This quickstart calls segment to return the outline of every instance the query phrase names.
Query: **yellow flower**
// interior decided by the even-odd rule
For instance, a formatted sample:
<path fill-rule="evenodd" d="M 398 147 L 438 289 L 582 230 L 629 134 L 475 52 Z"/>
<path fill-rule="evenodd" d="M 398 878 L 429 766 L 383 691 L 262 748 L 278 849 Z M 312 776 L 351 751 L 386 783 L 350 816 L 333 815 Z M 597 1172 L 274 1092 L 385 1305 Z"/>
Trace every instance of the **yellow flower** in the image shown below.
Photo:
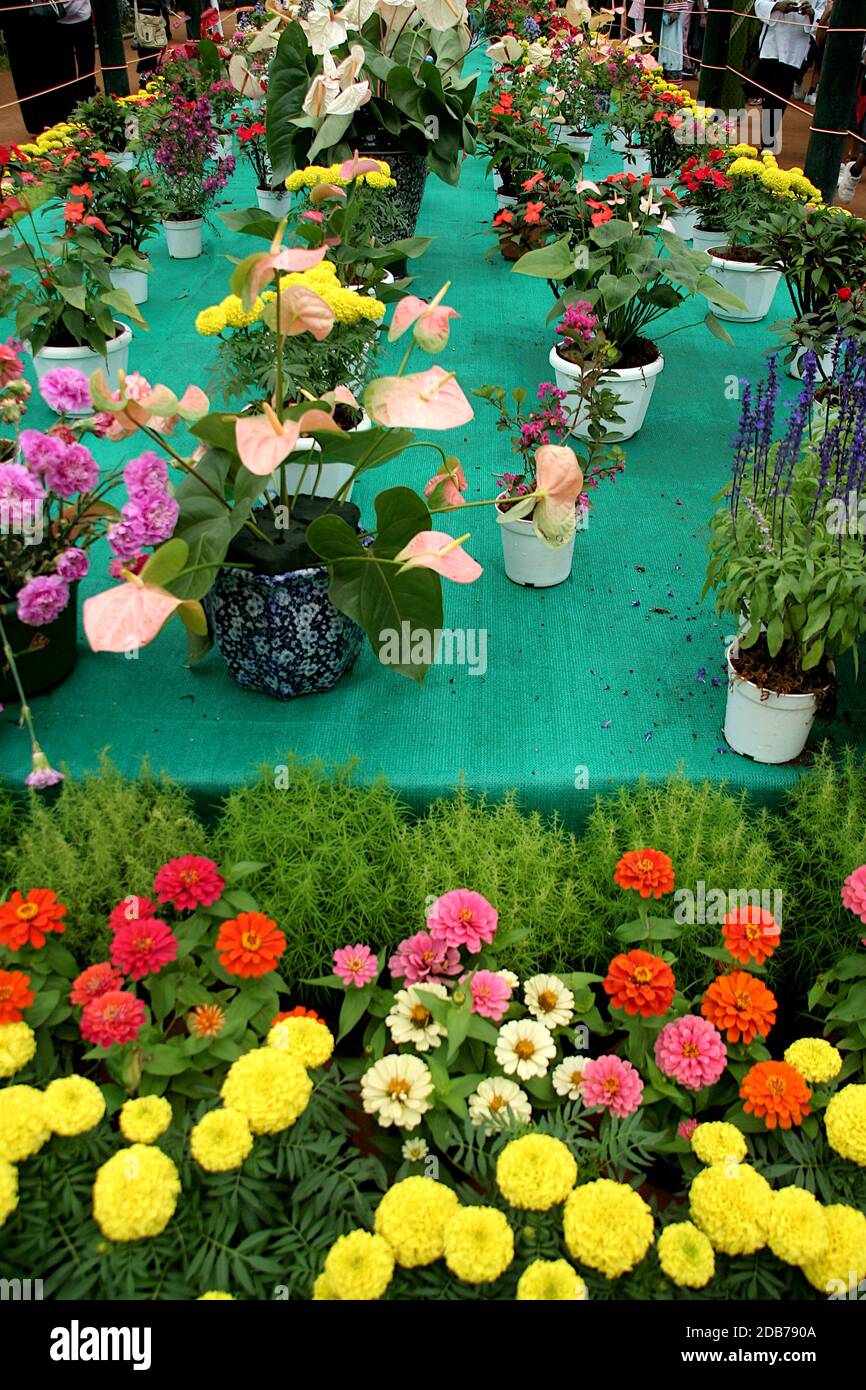
<path fill-rule="evenodd" d="M 0 1090 L 0 1157 L 14 1163 L 30 1157 L 40 1149 L 50 1136 L 50 1132 L 45 1115 L 44 1096 L 38 1089 L 23 1085 L 16 1085 Z"/>
<path fill-rule="evenodd" d="M 370 1301 L 379 1299 L 390 1284 L 394 1268 L 394 1255 L 389 1245 L 381 1236 L 361 1230 L 356 1230 L 338 1238 L 329 1250 L 324 1267 L 324 1274 L 337 1299 L 344 1301 Z"/>
<path fill-rule="evenodd" d="M 703 1288 L 714 1277 L 715 1263 L 713 1248 L 707 1236 L 690 1221 L 682 1221 L 667 1226 L 657 1240 L 657 1252 L 662 1270 L 677 1286 L 696 1289 Z"/>
<path fill-rule="evenodd" d="M 235 1301 L 234 1296 L 228 1293 L 220 1291 L 208 1291 L 198 1297 L 197 1301 Z"/>
<path fill-rule="evenodd" d="M 829 1042 L 820 1038 L 802 1038 L 791 1044 L 784 1053 L 784 1061 L 796 1069 L 807 1082 L 819 1084 L 826 1083 L 834 1079 L 841 1071 L 843 1060 L 840 1052 Z"/>
<path fill-rule="evenodd" d="M 172 1108 L 170 1102 L 163 1097 L 150 1096 L 127 1100 L 120 1109 L 119 1126 L 122 1134 L 128 1141 L 148 1144 L 152 1143 L 168 1128 L 172 1121 Z"/>
<path fill-rule="evenodd" d="M 764 1177 L 748 1164 L 719 1164 L 706 1168 L 695 1177 L 690 1188 L 690 1208 L 693 1221 L 708 1237 L 715 1249 L 727 1254 L 751 1254 L 765 1246 L 773 1198 L 772 1189 Z"/>
<path fill-rule="evenodd" d="M 857 1291 L 859 1285 L 866 1276 L 866 1214 L 843 1203 L 824 1207 L 828 1238 L 827 1249 L 817 1259 L 806 1261 L 802 1266 L 805 1277 L 819 1292 L 827 1294 Z"/>
<path fill-rule="evenodd" d="M 103 1234 L 110 1240 L 123 1242 L 153 1237 L 161 1233 L 174 1213 L 181 1186 L 178 1173 L 173 1161 L 158 1148 L 141 1144 L 135 1144 L 116 1153 L 98 1169 L 93 1188 L 93 1215 Z"/>
<path fill-rule="evenodd" d="M 74 1136 L 90 1130 L 99 1123 L 105 1112 L 105 1102 L 101 1089 L 91 1081 L 77 1074 L 51 1081 L 44 1093 L 44 1116 L 49 1128 L 56 1134 L 64 1136 Z"/>
<path fill-rule="evenodd" d="M 312 165 L 300 170 L 293 171 L 285 180 L 285 186 L 290 191 L 297 191 L 303 188 L 311 188 L 320 183 L 327 182 L 346 183 L 331 172 L 333 168 L 339 169 L 339 166 L 328 167 Z"/>
<path fill-rule="evenodd" d="M 221 1090 L 224 1105 L 245 1115 L 253 1134 L 278 1133 L 291 1126 L 307 1107 L 312 1090 L 312 1082 L 300 1062 L 295 1058 L 269 1047 L 262 1047 L 243 1055 L 231 1065 Z"/>
<path fill-rule="evenodd" d="M 587 1285 L 567 1261 L 562 1259 L 548 1261 L 538 1259 L 529 1264 L 519 1279 L 515 1297 L 517 1301 L 585 1301 L 588 1296 Z"/>
<path fill-rule="evenodd" d="M 298 1016 L 284 1019 L 273 1025 L 268 1035 L 267 1043 L 271 1047 L 295 1057 L 306 1068 L 322 1067 L 330 1058 L 334 1049 L 334 1037 L 322 1021 L 308 1017 Z"/>
<path fill-rule="evenodd" d="M 5 1159 L 0 1159 L 0 1228 L 18 1206 L 18 1177 L 16 1167 Z"/>
<path fill-rule="evenodd" d="M 218 1108 L 207 1113 L 193 1128 L 190 1135 L 190 1148 L 193 1156 L 205 1171 L 216 1172 L 228 1171 L 240 1167 L 252 1148 L 253 1139 L 246 1116 L 232 1109 Z"/>
<path fill-rule="evenodd" d="M 244 310 L 241 298 L 236 295 L 230 295 L 221 302 L 219 308 L 224 316 L 224 326 L 235 328 L 247 327 L 256 322 L 261 316 L 264 306 L 261 298 L 257 297 L 249 311 Z"/>
<path fill-rule="evenodd" d="M 828 1247 L 828 1232 L 825 1210 L 812 1193 L 795 1186 L 789 1186 L 774 1193 L 769 1215 L 766 1243 L 777 1257 L 788 1264 L 799 1265 L 819 1260 Z"/>
<path fill-rule="evenodd" d="M 36 1046 L 35 1034 L 25 1021 L 0 1024 L 0 1078 L 8 1078 L 24 1067 L 35 1056 Z"/>
<path fill-rule="evenodd" d="M 629 1185 L 608 1179 L 599 1179 L 575 1188 L 566 1200 L 563 1222 L 565 1241 L 570 1254 L 582 1263 L 613 1280 L 633 1268 L 644 1258 L 653 1240 L 654 1228 L 652 1213 L 646 1202 Z"/>
<path fill-rule="evenodd" d="M 473 1284 L 491 1282 L 499 1278 L 510 1265 L 514 1256 L 514 1243 L 513 1232 L 504 1214 L 499 1210 L 485 1206 L 473 1206 L 458 1209 L 446 1224 L 444 1231 L 444 1257 L 448 1267 L 461 1281 Z"/>
<path fill-rule="evenodd" d="M 227 326 L 225 313 L 221 304 L 207 308 L 199 312 L 195 320 L 196 331 L 203 336 L 214 336 L 218 334 Z"/>
<path fill-rule="evenodd" d="M 861 1166 L 866 1166 L 866 1084 L 849 1084 L 842 1088 L 831 1100 L 825 1112 L 825 1128 L 828 1142 L 833 1149 L 843 1157 Z"/>
<path fill-rule="evenodd" d="M 508 1142 L 498 1157 L 496 1171 L 497 1186 L 505 1199 L 512 1207 L 537 1211 L 545 1211 L 565 1201 L 576 1182 L 578 1171 L 576 1161 L 564 1143 L 550 1135 L 529 1134 Z"/>
<path fill-rule="evenodd" d="M 323 1273 L 318 1276 L 314 1282 L 312 1296 L 312 1301 L 339 1301 L 338 1295 L 335 1292 L 327 1275 Z"/>
<path fill-rule="evenodd" d="M 708 1165 L 724 1163 L 736 1164 L 742 1161 L 747 1155 L 746 1141 L 741 1131 L 734 1125 L 724 1122 L 700 1123 L 693 1132 L 691 1138 L 692 1149 L 701 1162 Z"/>
<path fill-rule="evenodd" d="M 408 1269 L 428 1265 L 443 1255 L 445 1225 L 459 1208 L 459 1201 L 454 1190 L 428 1177 L 417 1175 L 408 1177 L 391 1187 L 380 1201 L 375 1218 L 375 1229 L 389 1244 L 399 1265 Z"/>

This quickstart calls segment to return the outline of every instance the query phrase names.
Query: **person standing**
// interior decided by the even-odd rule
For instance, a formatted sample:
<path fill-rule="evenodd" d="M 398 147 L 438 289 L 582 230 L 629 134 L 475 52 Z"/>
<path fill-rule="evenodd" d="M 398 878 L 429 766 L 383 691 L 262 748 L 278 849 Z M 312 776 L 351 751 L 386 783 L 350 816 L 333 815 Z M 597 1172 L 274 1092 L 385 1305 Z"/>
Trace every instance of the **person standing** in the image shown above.
<path fill-rule="evenodd" d="M 758 53 L 758 63 L 753 79 L 763 108 L 762 141 L 765 148 L 776 154 L 781 150 L 781 129 L 786 100 L 790 98 L 810 48 L 810 42 L 827 0 L 798 3 L 788 0 L 755 0 L 754 13 L 762 22 Z M 773 96 L 783 99 L 774 105 Z"/>
<path fill-rule="evenodd" d="M 96 65 L 95 44 L 91 0 L 61 0 L 58 22 L 59 38 L 67 49 L 77 79 L 74 84 L 66 89 L 67 115 L 80 100 L 86 100 L 96 93 L 95 69 Z"/>
<path fill-rule="evenodd" d="M 76 76 L 67 45 L 61 42 L 59 25 L 60 3 L 31 3 L 25 7 L 20 0 L 0 0 L 0 24 L 6 44 L 11 73 L 24 124 L 29 134 L 36 135 L 64 118 L 67 111 L 63 84 Z"/>

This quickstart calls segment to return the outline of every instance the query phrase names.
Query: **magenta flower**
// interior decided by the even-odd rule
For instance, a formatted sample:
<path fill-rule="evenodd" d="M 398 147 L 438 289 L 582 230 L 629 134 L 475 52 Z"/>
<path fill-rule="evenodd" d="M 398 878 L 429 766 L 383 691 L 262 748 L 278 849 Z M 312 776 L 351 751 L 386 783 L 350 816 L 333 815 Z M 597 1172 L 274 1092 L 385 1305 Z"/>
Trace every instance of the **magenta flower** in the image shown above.
<path fill-rule="evenodd" d="M 84 578 L 89 570 L 89 557 L 83 549 L 74 547 L 61 553 L 55 562 L 57 572 L 62 579 L 70 583 Z"/>
<path fill-rule="evenodd" d="M 394 978 L 405 978 L 407 986 L 439 977 L 455 976 L 462 968 L 457 949 L 446 945 L 444 941 L 434 939 L 429 932 L 421 931 L 409 937 L 399 944 L 396 953 L 388 960 L 388 968 Z"/>
<path fill-rule="evenodd" d="M 69 589 L 67 583 L 58 575 L 48 575 L 35 577 L 22 587 L 17 596 L 17 615 L 20 621 L 36 628 L 52 623 L 67 606 L 69 599 Z"/>
<path fill-rule="evenodd" d="M 492 942 L 498 922 L 498 913 L 482 895 L 467 889 L 457 889 L 441 896 L 433 906 L 428 916 L 428 928 L 432 937 L 456 948 L 465 947 L 472 954 L 477 954 L 485 944 Z"/>
<path fill-rule="evenodd" d="M 50 465 L 57 462 L 65 452 L 66 446 L 61 439 L 34 429 L 26 429 L 20 433 L 19 442 L 23 456 L 28 466 L 33 472 L 42 473 Z"/>
<path fill-rule="evenodd" d="M 844 906 L 866 923 L 866 865 L 862 865 L 856 869 L 845 879 L 841 892 L 841 896 Z"/>
<path fill-rule="evenodd" d="M 124 504 L 121 510 L 123 520 L 132 527 L 134 535 L 139 538 L 140 544 L 147 546 L 157 545 L 171 536 L 179 514 L 179 505 L 176 499 L 163 492 L 152 491 L 139 493 L 135 499 Z"/>
<path fill-rule="evenodd" d="M 365 944 L 357 944 L 337 949 L 333 954 L 334 972 L 341 978 L 343 985 L 347 988 L 353 985 L 359 989 L 374 980 L 378 972 L 378 958 Z"/>
<path fill-rule="evenodd" d="M 695 1117 L 680 1122 L 677 1127 L 677 1134 L 686 1141 L 690 1141 L 691 1137 L 698 1125 L 698 1121 Z"/>
<path fill-rule="evenodd" d="M 143 918 L 125 922 L 115 933 L 109 949 L 112 963 L 136 981 L 147 975 L 157 973 L 163 966 L 177 957 L 179 941 L 167 924 L 156 918 Z"/>
<path fill-rule="evenodd" d="M 51 409 L 60 414 L 71 412 L 76 413 L 93 409 L 87 377 L 77 369 L 60 367 L 47 372 L 38 384 L 40 394 Z"/>
<path fill-rule="evenodd" d="M 89 449 L 81 443 L 72 443 L 64 446 L 61 453 L 46 463 L 44 471 L 45 484 L 49 489 L 65 499 L 90 491 L 97 485 L 99 478 L 99 468 Z"/>
<path fill-rule="evenodd" d="M 690 1090 L 699 1090 L 718 1081 L 725 1069 L 727 1058 L 727 1049 L 720 1033 L 708 1020 L 696 1015 L 685 1015 L 669 1023 L 662 1028 L 655 1041 L 655 1060 L 662 1072 Z"/>
<path fill-rule="evenodd" d="M 0 465 L 0 505 L 13 508 L 23 503 L 31 503 L 41 500 L 45 494 L 40 481 L 21 464 L 8 463 Z"/>
<path fill-rule="evenodd" d="M 155 493 L 167 491 L 169 482 L 168 469 L 164 460 L 153 451 L 146 451 L 139 456 L 129 461 L 124 468 L 124 481 L 130 499 L 136 500 L 142 495 L 149 496 Z"/>
<path fill-rule="evenodd" d="M 631 1063 L 614 1055 L 605 1055 L 587 1062 L 583 1070 L 580 1086 L 584 1103 L 589 1107 L 607 1108 L 616 1118 L 624 1118 L 635 1111 L 640 1105 L 644 1089 L 641 1077 Z"/>
<path fill-rule="evenodd" d="M 498 1023 L 506 1013 L 511 997 L 511 988 L 501 976 L 489 970 L 479 970 L 470 979 L 470 986 L 472 997 L 472 1012 Z"/>

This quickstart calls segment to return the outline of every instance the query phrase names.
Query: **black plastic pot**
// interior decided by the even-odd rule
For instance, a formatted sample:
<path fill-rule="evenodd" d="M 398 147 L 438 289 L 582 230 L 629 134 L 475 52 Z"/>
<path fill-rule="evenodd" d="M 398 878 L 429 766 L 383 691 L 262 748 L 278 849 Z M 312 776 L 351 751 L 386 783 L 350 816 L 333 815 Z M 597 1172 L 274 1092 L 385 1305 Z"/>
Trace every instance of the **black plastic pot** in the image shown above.
<path fill-rule="evenodd" d="M 14 602 L 2 604 L 0 612 L 26 698 L 57 688 L 71 673 L 77 661 L 77 632 L 78 582 L 71 584 L 69 603 L 53 623 L 40 628 L 21 623 L 16 616 L 17 606 Z M 19 696 L 10 668 L 0 650 L 0 703 L 18 702 Z"/>

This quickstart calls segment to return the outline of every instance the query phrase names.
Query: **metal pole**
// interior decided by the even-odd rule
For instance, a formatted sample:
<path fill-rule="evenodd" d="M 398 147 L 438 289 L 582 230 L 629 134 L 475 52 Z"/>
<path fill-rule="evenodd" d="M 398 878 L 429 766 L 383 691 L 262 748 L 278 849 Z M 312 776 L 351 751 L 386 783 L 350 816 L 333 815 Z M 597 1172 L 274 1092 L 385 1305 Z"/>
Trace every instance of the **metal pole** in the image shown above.
<path fill-rule="evenodd" d="M 202 5 L 201 0 L 188 0 L 184 7 L 187 13 L 186 31 L 189 40 L 198 40 L 201 36 L 200 32 L 201 24 Z"/>
<path fill-rule="evenodd" d="M 855 30 L 866 28 L 866 0 L 835 0 L 827 34 L 817 98 L 804 169 L 808 178 L 819 187 L 826 202 L 831 202 L 834 196 L 846 140 L 845 134 L 827 134 L 823 131 L 846 131 L 851 124 L 855 88 L 865 35 Z M 833 32 L 847 29 L 856 32 Z"/>
<path fill-rule="evenodd" d="M 92 0 L 92 8 L 95 24 L 103 84 L 106 94 L 128 95 L 130 91 L 128 71 L 125 65 L 127 60 L 123 38 L 119 2 L 115 0 Z"/>

